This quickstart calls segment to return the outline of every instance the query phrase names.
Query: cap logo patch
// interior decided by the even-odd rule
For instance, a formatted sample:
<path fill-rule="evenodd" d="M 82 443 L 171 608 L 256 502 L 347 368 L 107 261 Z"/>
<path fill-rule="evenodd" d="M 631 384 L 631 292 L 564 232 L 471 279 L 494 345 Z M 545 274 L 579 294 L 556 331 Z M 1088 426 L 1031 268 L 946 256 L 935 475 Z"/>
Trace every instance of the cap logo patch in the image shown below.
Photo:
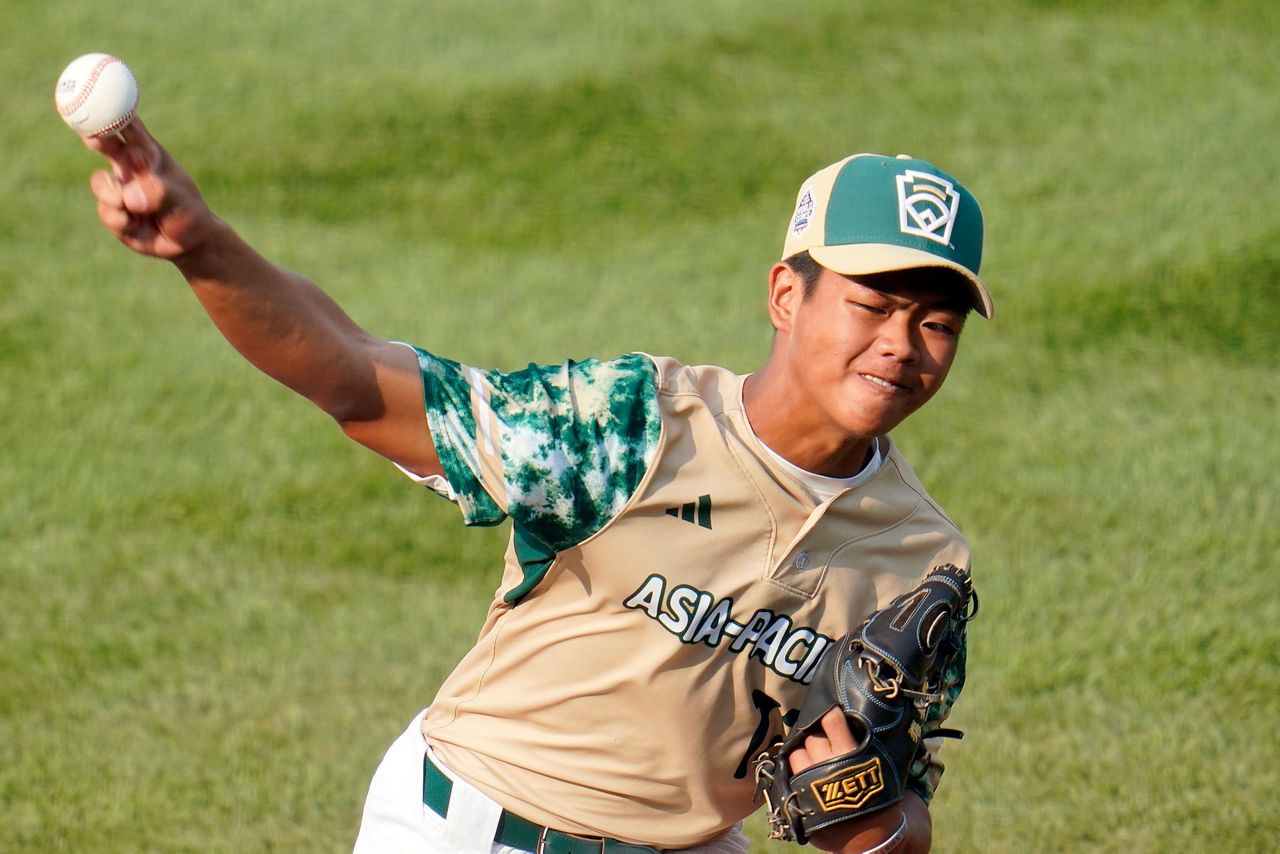
<path fill-rule="evenodd" d="M 807 187 L 798 201 L 791 225 L 791 231 L 793 235 L 798 237 L 806 231 L 812 220 L 815 204 L 811 191 Z"/>
<path fill-rule="evenodd" d="M 896 177 L 899 206 L 900 229 L 902 233 L 922 237 L 948 246 L 960 198 L 952 183 L 932 174 L 910 170 Z"/>

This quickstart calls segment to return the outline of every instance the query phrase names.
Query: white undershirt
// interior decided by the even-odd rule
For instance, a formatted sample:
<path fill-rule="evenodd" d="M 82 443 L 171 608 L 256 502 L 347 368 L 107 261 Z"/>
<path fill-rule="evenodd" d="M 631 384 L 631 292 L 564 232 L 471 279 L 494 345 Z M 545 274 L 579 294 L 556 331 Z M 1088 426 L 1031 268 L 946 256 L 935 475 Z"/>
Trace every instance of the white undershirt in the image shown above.
<path fill-rule="evenodd" d="M 779 455 L 756 436 L 757 441 L 764 450 L 777 464 L 794 477 L 806 488 L 819 503 L 823 503 L 838 493 L 861 485 L 873 477 L 883 465 L 884 460 L 879 439 L 873 441 L 873 451 L 870 458 L 859 472 L 849 477 L 831 477 L 818 474 L 799 467 Z"/>

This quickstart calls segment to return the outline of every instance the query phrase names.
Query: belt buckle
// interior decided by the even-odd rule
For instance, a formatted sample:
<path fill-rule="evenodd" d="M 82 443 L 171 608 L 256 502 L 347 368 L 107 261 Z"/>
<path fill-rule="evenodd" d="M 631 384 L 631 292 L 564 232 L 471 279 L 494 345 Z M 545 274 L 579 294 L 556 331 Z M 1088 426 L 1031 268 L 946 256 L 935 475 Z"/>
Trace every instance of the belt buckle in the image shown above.
<path fill-rule="evenodd" d="M 560 835 L 569 837 L 584 842 L 595 843 L 598 847 L 600 854 L 604 854 L 606 840 L 603 838 L 584 836 L 564 831 L 555 831 Z M 546 838 L 550 828 L 543 826 L 540 831 L 536 848 L 534 854 L 545 854 Z"/>

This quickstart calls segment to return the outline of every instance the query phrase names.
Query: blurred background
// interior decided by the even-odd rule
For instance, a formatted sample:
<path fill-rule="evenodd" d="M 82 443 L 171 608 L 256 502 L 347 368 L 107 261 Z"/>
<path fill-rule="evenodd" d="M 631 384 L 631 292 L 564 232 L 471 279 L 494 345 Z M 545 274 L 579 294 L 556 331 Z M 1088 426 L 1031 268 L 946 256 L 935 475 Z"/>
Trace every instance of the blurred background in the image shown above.
<path fill-rule="evenodd" d="M 464 531 L 454 510 L 343 437 L 322 414 L 257 375 L 221 341 L 170 266 L 133 257 L 98 227 L 87 176 L 98 164 L 53 111 L 52 86 L 64 64 L 85 51 L 117 53 L 136 71 L 147 125 L 199 181 L 215 209 L 271 258 L 311 275 L 368 329 L 474 364 L 501 368 L 640 350 L 752 371 L 768 351 L 764 274 L 778 254 L 800 180 L 856 150 L 926 157 L 962 179 L 983 202 L 989 239 L 982 274 L 996 296 L 996 319 L 970 322 L 947 389 L 896 436 L 925 483 L 972 539 L 984 613 L 973 629 L 969 682 L 953 719 L 969 735 L 946 748 L 948 770 L 933 809 L 937 851 L 1264 851 L 1278 840 L 1276 699 L 1280 694 L 1280 599 L 1276 572 L 1280 303 L 1279 5 L 1269 2 L 973 2 L 965 4 L 719 0 L 332 3 L 6 1 L 0 11 L 6 95 L 0 134 L 0 652 L 0 851 L 349 851 L 369 778 L 386 747 L 474 639 L 499 573 L 505 530 Z"/>

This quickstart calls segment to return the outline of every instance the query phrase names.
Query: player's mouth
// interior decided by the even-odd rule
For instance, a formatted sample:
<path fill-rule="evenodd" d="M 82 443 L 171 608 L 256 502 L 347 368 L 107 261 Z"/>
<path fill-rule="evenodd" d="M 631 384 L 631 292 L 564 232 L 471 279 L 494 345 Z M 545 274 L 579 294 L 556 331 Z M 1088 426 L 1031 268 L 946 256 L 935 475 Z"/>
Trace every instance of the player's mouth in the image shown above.
<path fill-rule="evenodd" d="M 859 376 L 883 392 L 890 394 L 911 394 L 911 386 L 900 383 L 896 383 L 891 380 L 875 374 L 866 374 L 859 372 Z"/>
<path fill-rule="evenodd" d="M 891 394 L 907 394 L 912 391 L 909 387 L 900 383 L 872 374 L 860 372 L 859 376 L 874 386 Z"/>

